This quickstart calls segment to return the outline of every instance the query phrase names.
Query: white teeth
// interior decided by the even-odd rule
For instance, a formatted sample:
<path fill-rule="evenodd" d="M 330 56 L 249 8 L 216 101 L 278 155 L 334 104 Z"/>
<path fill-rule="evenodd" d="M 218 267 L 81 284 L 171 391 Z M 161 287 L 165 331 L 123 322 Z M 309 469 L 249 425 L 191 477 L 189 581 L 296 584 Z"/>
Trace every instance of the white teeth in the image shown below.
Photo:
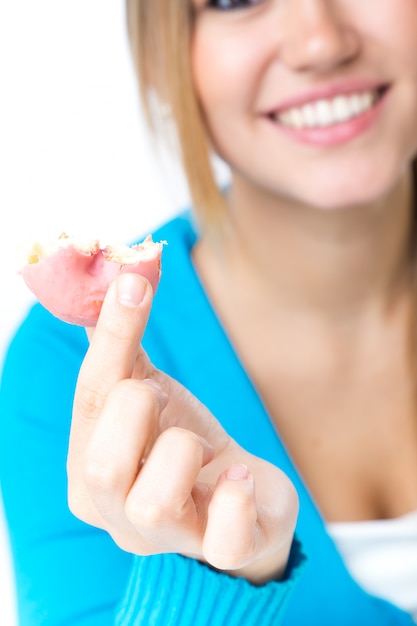
<path fill-rule="evenodd" d="M 333 114 L 330 102 L 325 100 L 319 100 L 315 105 L 315 113 L 318 125 L 322 127 L 326 127 L 333 122 Z"/>
<path fill-rule="evenodd" d="M 361 114 L 360 113 L 362 109 L 361 104 L 361 96 L 357 94 L 356 94 L 350 97 L 350 103 L 353 111 L 355 115 Z"/>
<path fill-rule="evenodd" d="M 302 113 L 299 109 L 295 108 L 294 108 L 289 111 L 289 121 L 292 126 L 299 129 L 303 127 L 303 118 Z"/>
<path fill-rule="evenodd" d="M 347 120 L 353 115 L 358 114 L 353 112 L 353 106 L 352 109 L 349 107 L 347 98 L 343 96 L 339 96 L 334 99 L 333 104 L 333 109 L 335 122 L 342 122 Z"/>
<path fill-rule="evenodd" d="M 314 105 L 308 104 L 303 106 L 303 115 L 304 121 L 307 127 L 314 127 L 316 123 L 316 119 L 315 110 L 313 106 Z"/>
<path fill-rule="evenodd" d="M 310 103 L 299 107 L 294 107 L 277 115 L 276 119 L 283 125 L 297 129 L 310 128 L 321 128 L 326 127 L 347 121 L 362 114 L 373 106 L 376 100 L 377 96 L 376 92 L 369 91 L 359 94 L 359 93 L 348 96 L 340 95 L 332 99 L 322 99 L 314 103 Z"/>

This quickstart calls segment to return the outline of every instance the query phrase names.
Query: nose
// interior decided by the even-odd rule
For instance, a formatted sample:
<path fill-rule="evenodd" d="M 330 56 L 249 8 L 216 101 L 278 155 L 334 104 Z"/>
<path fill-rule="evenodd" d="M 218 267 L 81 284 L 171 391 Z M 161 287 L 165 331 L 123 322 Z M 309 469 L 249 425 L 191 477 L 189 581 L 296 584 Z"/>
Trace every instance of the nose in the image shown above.
<path fill-rule="evenodd" d="M 324 72 L 347 63 L 356 57 L 360 48 L 360 39 L 352 21 L 347 14 L 347 4 L 336 0 L 289 0 L 282 5 L 281 22 L 282 29 L 281 50 L 281 60 L 294 70 Z"/>

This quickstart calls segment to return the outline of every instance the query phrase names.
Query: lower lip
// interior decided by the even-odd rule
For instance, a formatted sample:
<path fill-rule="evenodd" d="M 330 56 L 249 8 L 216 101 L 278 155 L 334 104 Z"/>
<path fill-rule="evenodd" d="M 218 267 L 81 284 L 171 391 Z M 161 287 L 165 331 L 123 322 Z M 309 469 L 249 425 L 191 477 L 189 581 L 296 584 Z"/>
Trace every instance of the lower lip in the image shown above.
<path fill-rule="evenodd" d="M 347 121 L 332 126 L 315 128 L 295 129 L 285 126 L 273 120 L 274 125 L 278 127 L 280 131 L 294 140 L 305 144 L 309 144 L 315 146 L 331 147 L 351 141 L 367 132 L 376 122 L 379 117 L 387 95 L 385 93 L 374 105 L 373 107 L 362 114 Z"/>

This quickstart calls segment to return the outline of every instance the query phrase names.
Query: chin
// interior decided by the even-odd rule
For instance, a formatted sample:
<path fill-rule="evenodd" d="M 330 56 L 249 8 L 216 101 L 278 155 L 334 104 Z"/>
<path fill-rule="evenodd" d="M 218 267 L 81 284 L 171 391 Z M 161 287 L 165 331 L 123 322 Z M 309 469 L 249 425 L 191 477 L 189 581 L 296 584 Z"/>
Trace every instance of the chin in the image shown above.
<path fill-rule="evenodd" d="M 314 181 L 314 187 L 305 190 L 307 203 L 322 211 L 343 211 L 355 208 L 377 205 L 389 199 L 392 204 L 392 198 L 403 189 L 404 182 L 408 179 L 412 168 L 408 167 L 402 169 L 400 173 L 397 169 L 395 173 L 372 168 L 372 171 L 363 169 L 359 171 L 351 170 L 349 177 L 343 176 L 338 178 L 334 176 L 315 176 Z"/>

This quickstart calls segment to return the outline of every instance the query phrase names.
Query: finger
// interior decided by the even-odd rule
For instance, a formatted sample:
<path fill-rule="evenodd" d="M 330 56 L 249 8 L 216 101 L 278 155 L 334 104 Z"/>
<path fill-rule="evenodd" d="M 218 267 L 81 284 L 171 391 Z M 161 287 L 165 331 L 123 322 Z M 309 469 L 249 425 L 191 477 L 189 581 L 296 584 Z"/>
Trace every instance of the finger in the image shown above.
<path fill-rule="evenodd" d="M 146 354 L 138 342 L 138 350 L 135 363 L 134 375 L 138 378 L 144 379 L 148 371 L 149 365 L 149 360 Z M 85 330 L 89 343 L 91 344 L 97 327 L 86 327 Z M 126 304 L 129 305 L 129 300 Z"/>
<path fill-rule="evenodd" d="M 192 432 L 178 428 L 170 428 L 159 436 L 130 491 L 126 501 L 126 512 L 128 517 L 144 538 L 161 548 L 162 545 L 168 551 L 173 549 L 185 552 L 196 551 L 200 552 L 201 540 L 206 521 L 206 513 L 202 504 L 206 495 L 206 508 L 212 491 L 202 485 L 195 485 L 200 469 L 213 458 L 214 450 L 206 441 Z"/>
<path fill-rule="evenodd" d="M 136 360 L 142 336 L 146 326 L 151 306 L 153 293 L 149 282 L 141 276 L 134 274 L 122 274 L 111 285 L 105 298 L 98 322 L 80 372 L 75 399 L 75 409 L 84 417 L 97 417 L 100 411 L 108 392 L 117 381 L 130 377 Z"/>
<path fill-rule="evenodd" d="M 79 464 L 110 390 L 119 381 L 129 377 L 136 359 L 138 348 L 149 314 L 153 293 L 150 284 L 141 276 L 133 274 L 122 274 L 112 283 L 106 296 L 96 330 L 80 371 L 74 398 L 73 415 L 71 427 L 67 465 L 70 490 L 72 481 L 76 487 L 80 483 Z"/>
<path fill-rule="evenodd" d="M 233 465 L 220 476 L 210 503 L 206 530 L 203 543 L 203 552 L 204 556 L 210 564 L 219 569 L 226 570 L 240 569 L 252 561 L 259 548 L 259 544 L 262 540 L 260 527 L 257 522 L 257 511 L 253 476 L 245 465 Z"/>
<path fill-rule="evenodd" d="M 137 475 L 141 460 L 150 444 L 161 412 L 166 405 L 167 399 L 163 391 L 153 381 L 142 381 L 127 379 L 117 384 L 110 392 L 99 419 L 88 443 L 80 458 L 74 462 L 70 494 L 73 508 L 77 509 L 78 516 L 91 523 L 99 522 L 109 528 L 124 525 L 124 503 L 129 490 Z"/>
<path fill-rule="evenodd" d="M 174 426 L 177 426 L 194 432 L 212 445 L 215 450 L 217 455 L 226 450 L 231 443 L 230 437 L 206 406 L 199 401 L 192 393 L 177 381 L 160 370 L 155 369 L 150 377 L 157 382 L 167 394 L 169 398 L 169 402 L 167 407 L 162 416 L 161 429 L 164 430 Z M 215 482 L 220 470 L 214 476 L 213 484 Z"/>
<path fill-rule="evenodd" d="M 246 466 L 238 465 L 231 466 L 220 476 L 210 504 L 207 528 L 203 544 L 203 553 L 208 562 L 220 569 L 228 570 L 232 574 L 242 576 L 257 584 L 262 584 L 271 578 L 279 579 L 285 571 L 298 513 L 298 497 L 294 486 L 285 474 L 277 468 L 251 456 L 251 468 L 254 472 L 248 472 Z M 255 493 L 253 476 L 256 477 L 257 488 Z"/>

